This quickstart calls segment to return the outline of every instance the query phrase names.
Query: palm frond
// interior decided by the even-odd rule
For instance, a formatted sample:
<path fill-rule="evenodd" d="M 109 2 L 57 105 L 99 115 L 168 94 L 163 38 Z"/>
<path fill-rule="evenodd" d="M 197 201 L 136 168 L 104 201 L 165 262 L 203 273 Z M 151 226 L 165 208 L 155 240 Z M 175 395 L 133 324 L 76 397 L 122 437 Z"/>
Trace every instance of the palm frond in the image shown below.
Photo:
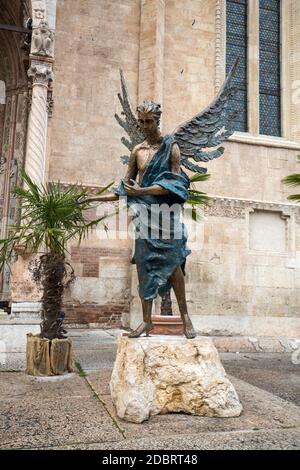
<path fill-rule="evenodd" d="M 295 173 L 290 175 L 289 175 L 282 179 L 282 181 L 283 183 L 288 185 L 289 186 L 300 186 L 300 173 Z M 300 203 L 300 194 L 296 194 L 288 196 L 288 200 L 291 200 L 297 202 L 295 203 Z M 300 163 L 300 155 L 297 156 L 298 163 Z"/>
<path fill-rule="evenodd" d="M 296 186 L 300 185 L 300 174 L 295 173 L 285 177 L 285 178 L 282 179 L 282 182 L 290 186 Z"/>
<path fill-rule="evenodd" d="M 97 192 L 96 191 L 96 195 L 100 195 L 109 189 L 114 183 L 115 182 L 112 182 L 108 184 L 108 185 L 101 189 Z"/>
<path fill-rule="evenodd" d="M 196 173 L 190 177 L 190 182 L 193 183 L 198 182 L 202 182 L 208 180 L 210 178 L 210 174 L 205 173 Z"/>
<path fill-rule="evenodd" d="M 0 269 L 7 262 L 14 248 L 17 244 L 21 244 L 26 251 L 34 253 L 39 251 L 42 247 L 49 253 L 60 255 L 64 255 L 67 250 L 67 244 L 69 240 L 78 237 L 80 241 L 87 236 L 92 229 L 96 227 L 99 222 L 106 218 L 106 215 L 92 220 L 86 218 L 85 211 L 93 206 L 88 200 L 88 195 L 87 190 L 77 185 L 71 185 L 65 188 L 62 184 L 50 182 L 40 186 L 33 182 L 29 175 L 23 172 L 24 187 L 19 187 L 15 188 L 14 193 L 20 200 L 22 209 L 20 223 L 16 225 L 8 226 L 10 234 L 6 239 L 0 241 Z M 111 183 L 100 190 L 100 194 L 104 192 L 114 183 Z"/>
<path fill-rule="evenodd" d="M 288 196 L 288 200 L 291 200 L 297 202 L 295 203 L 300 203 L 300 194 L 294 194 L 296 195 L 292 195 Z"/>
<path fill-rule="evenodd" d="M 199 174 L 194 174 L 190 179 L 191 187 L 188 191 L 188 200 L 185 202 L 190 205 L 192 205 L 194 209 L 196 205 L 197 206 L 207 206 L 209 203 L 210 199 L 205 192 L 202 192 L 196 189 L 195 183 L 198 182 L 202 182 L 207 180 L 210 178 L 210 174 L 203 174 L 197 173 Z"/>

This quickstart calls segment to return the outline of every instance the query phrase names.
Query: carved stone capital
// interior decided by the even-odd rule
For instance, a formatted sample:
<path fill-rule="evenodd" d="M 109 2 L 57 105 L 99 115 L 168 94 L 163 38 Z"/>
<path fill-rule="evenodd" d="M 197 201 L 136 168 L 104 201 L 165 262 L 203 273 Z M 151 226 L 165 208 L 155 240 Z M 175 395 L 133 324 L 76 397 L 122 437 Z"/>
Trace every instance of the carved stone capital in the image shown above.
<path fill-rule="evenodd" d="M 27 73 L 28 77 L 32 80 L 32 84 L 38 84 L 46 86 L 48 86 L 49 82 L 53 81 L 53 74 L 51 65 L 44 63 L 35 63 L 33 62 Z"/>
<path fill-rule="evenodd" d="M 31 54 L 34 55 L 48 57 L 53 57 L 54 34 L 49 27 L 48 23 L 45 21 L 41 21 L 38 27 L 33 28 L 32 34 L 31 49 Z"/>

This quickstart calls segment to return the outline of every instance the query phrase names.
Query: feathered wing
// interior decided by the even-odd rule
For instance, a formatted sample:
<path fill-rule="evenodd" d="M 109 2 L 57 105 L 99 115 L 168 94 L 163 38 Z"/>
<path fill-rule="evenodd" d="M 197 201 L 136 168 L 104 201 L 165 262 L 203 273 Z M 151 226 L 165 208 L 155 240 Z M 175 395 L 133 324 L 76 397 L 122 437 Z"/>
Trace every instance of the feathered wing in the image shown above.
<path fill-rule="evenodd" d="M 135 146 L 139 144 L 145 140 L 144 134 L 141 130 L 138 125 L 137 119 L 132 110 L 128 93 L 123 73 L 124 72 L 120 69 L 121 90 L 122 94 L 118 93 L 118 97 L 122 108 L 121 115 L 124 116 L 124 120 L 117 114 L 115 114 L 115 118 L 119 124 L 125 131 L 129 138 L 129 140 L 122 136 L 121 141 L 131 152 Z M 129 156 L 125 155 L 120 157 L 124 164 L 127 164 L 129 160 Z"/>
<path fill-rule="evenodd" d="M 192 162 L 191 158 L 196 162 L 206 162 L 219 157 L 223 154 L 225 148 L 221 147 L 211 151 L 204 151 L 203 149 L 215 147 L 222 143 L 232 135 L 234 131 L 229 124 L 236 117 L 237 113 L 229 110 L 229 100 L 235 94 L 236 89 L 232 84 L 232 79 L 238 63 L 238 59 L 236 59 L 218 95 L 210 105 L 201 112 L 189 120 L 177 127 L 173 134 L 180 148 L 181 154 L 181 164 L 191 171 L 198 173 L 206 173 L 207 169 L 200 167 Z"/>

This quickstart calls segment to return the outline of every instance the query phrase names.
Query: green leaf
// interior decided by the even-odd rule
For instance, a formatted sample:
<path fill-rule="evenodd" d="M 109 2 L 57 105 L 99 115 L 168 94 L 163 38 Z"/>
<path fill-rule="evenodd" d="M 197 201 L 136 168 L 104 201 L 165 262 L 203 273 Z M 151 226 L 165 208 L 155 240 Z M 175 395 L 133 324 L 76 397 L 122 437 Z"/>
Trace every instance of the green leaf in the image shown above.
<path fill-rule="evenodd" d="M 211 175 L 206 173 L 204 174 L 197 173 L 190 177 L 190 182 L 192 183 L 205 181 L 209 179 Z"/>
<path fill-rule="evenodd" d="M 87 190 L 77 185 L 70 185 L 66 188 L 59 182 L 50 182 L 43 185 L 38 185 L 31 179 L 27 173 L 23 172 L 24 187 L 16 187 L 14 193 L 21 203 L 22 210 L 19 223 L 14 225 L 9 226 L 8 237 L 0 242 L 0 268 L 8 260 L 16 244 L 22 244 L 28 252 L 36 253 L 42 248 L 48 252 L 60 255 L 64 255 L 67 251 L 67 242 L 73 238 L 78 238 L 80 241 L 87 236 L 92 229 L 100 222 L 104 220 L 107 216 L 103 216 L 92 220 L 86 218 L 85 213 L 86 209 L 93 207 L 91 203 L 85 201 L 88 196 Z M 101 194 L 114 183 L 111 183 L 100 191 Z M 82 205 L 78 205 L 78 201 L 83 201 Z"/>
<path fill-rule="evenodd" d="M 99 195 L 101 195 L 102 194 L 110 188 L 114 183 L 115 182 L 112 182 L 110 183 L 106 186 L 94 194 Z"/>

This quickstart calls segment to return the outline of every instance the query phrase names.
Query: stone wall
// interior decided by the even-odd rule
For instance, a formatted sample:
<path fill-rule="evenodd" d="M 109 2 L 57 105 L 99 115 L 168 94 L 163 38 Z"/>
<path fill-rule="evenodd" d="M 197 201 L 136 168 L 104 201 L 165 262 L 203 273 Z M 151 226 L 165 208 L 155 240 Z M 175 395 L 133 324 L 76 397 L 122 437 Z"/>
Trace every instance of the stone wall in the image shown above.
<path fill-rule="evenodd" d="M 137 106 L 140 20 L 140 0 L 111 2 L 103 0 L 57 1 L 56 35 L 55 105 L 51 127 L 51 145 L 49 161 L 49 179 L 94 186 L 101 186 L 120 179 L 126 170 L 119 157 L 127 152 L 120 142 L 122 132 L 114 117 L 114 113 L 120 110 L 117 95 L 119 88 L 119 67 L 124 68 L 133 105 Z M 124 241 L 122 249 L 118 241 L 97 240 L 97 237 L 91 237 L 87 248 L 83 247 L 78 251 L 74 246 L 71 251 L 71 260 L 76 266 L 77 280 L 66 297 L 66 311 L 68 320 L 77 323 L 98 322 L 111 324 L 117 317 L 119 324 L 122 313 L 128 312 L 130 299 L 128 291 L 129 278 L 126 271 L 130 259 L 131 245 L 130 241 Z"/>
<path fill-rule="evenodd" d="M 120 163 L 119 156 L 127 152 L 118 139 L 123 135 L 113 116 L 120 108 L 116 95 L 119 90 L 119 67 L 123 67 L 134 108 L 138 99 L 151 98 L 161 100 L 163 108 L 162 128 L 164 133 L 172 131 L 174 127 L 206 106 L 214 98 L 216 83 L 220 78 L 215 63 L 221 60 L 216 44 L 216 8 L 221 2 L 217 0 L 123 0 L 116 2 L 104 0 L 57 0 L 56 62 L 55 71 L 55 106 L 51 127 L 51 144 L 49 162 L 49 179 L 95 186 L 100 186 L 121 179 L 126 168 Z M 300 283 L 300 241 L 299 210 L 286 199 L 292 191 L 281 183 L 282 177 L 297 170 L 296 159 L 300 146 L 281 139 L 251 139 L 244 135 L 244 144 L 236 137 L 226 144 L 225 156 L 209 164 L 210 180 L 200 187 L 214 198 L 212 207 L 206 212 L 206 220 L 199 224 L 197 240 L 191 244 L 193 251 L 187 262 L 187 293 L 189 306 L 196 328 L 205 333 L 224 335 L 296 336 L 300 329 L 298 288 Z M 91 323 L 135 325 L 140 318 L 141 310 L 137 293 L 135 268 L 130 266 L 131 241 L 98 240 L 94 235 L 80 247 L 71 246 L 71 258 L 78 278 L 66 296 L 65 305 L 68 320 L 78 324 Z M 285 109 L 289 109 L 291 97 L 286 93 Z"/>
<path fill-rule="evenodd" d="M 55 88 L 54 92 L 55 106 L 52 123 L 52 132 L 50 166 L 50 179 L 58 179 L 68 182 L 79 182 L 98 186 L 119 179 L 125 169 L 118 158 L 125 152 L 120 143 L 121 131 L 113 115 L 119 108 L 117 93 L 119 89 L 119 67 L 124 68 L 134 106 L 137 102 L 140 0 L 109 1 L 105 0 L 59 0 L 57 7 L 56 29 Z"/>

